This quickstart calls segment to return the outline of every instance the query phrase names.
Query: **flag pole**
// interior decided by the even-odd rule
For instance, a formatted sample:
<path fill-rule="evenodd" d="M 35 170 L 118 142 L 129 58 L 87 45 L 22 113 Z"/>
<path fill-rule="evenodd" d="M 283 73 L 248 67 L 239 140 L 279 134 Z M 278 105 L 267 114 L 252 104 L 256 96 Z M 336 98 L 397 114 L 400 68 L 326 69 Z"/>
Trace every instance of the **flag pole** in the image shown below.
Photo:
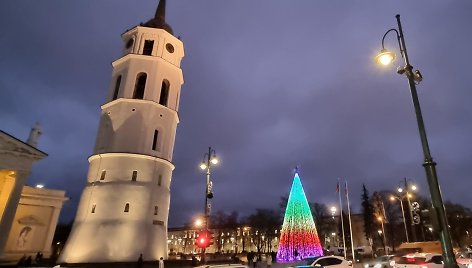
<path fill-rule="evenodd" d="M 339 177 L 338 179 L 337 188 L 336 190 L 339 196 L 340 210 L 340 218 L 342 230 L 343 246 L 344 251 L 344 255 L 345 259 L 347 258 L 347 254 L 346 249 L 345 239 L 343 215 L 343 211 L 342 200 L 340 190 L 340 186 Z"/>
<path fill-rule="evenodd" d="M 353 265 L 355 262 L 355 256 L 353 238 L 352 229 L 352 225 L 350 207 L 349 200 L 348 187 L 347 180 L 345 180 L 345 191 L 346 195 L 348 212 L 349 224 L 350 231 L 351 245 L 352 255 Z"/>

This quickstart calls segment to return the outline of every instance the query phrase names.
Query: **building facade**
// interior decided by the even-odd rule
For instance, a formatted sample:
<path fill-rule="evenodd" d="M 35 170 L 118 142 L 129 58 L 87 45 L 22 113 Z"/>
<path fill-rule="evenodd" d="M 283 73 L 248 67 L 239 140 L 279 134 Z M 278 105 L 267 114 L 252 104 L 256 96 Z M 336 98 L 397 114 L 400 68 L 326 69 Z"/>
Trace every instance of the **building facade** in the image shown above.
<path fill-rule="evenodd" d="M 23 256 L 35 256 L 38 252 L 42 252 L 44 257 L 49 257 L 53 238 L 62 206 L 68 199 L 65 195 L 65 191 L 46 189 L 41 189 L 25 186 L 28 177 L 31 171 L 31 167 L 34 162 L 42 159 L 48 155 L 36 148 L 38 139 L 41 134 L 41 127 L 37 123 L 31 130 L 28 140 L 24 142 L 0 130 L 0 261 L 16 261 Z"/>
<path fill-rule="evenodd" d="M 112 63 L 112 78 L 106 103 L 101 106 L 101 116 L 94 153 L 89 159 L 89 169 L 86 186 L 83 191 L 71 233 L 59 259 L 59 263 L 96 263 L 137 261 L 141 253 L 145 262 L 167 257 L 167 227 L 170 198 L 170 187 L 173 168 L 172 157 L 177 124 L 179 123 L 178 111 L 180 94 L 183 78 L 180 62 L 184 55 L 183 43 L 173 35 L 172 29 L 165 21 L 165 1 L 161 0 L 159 4 L 154 18 L 125 32 L 122 36 L 123 42 L 123 55 Z"/>
<path fill-rule="evenodd" d="M 65 191 L 42 188 L 35 188 L 28 186 L 24 186 L 21 195 L 20 199 L 10 231 L 4 251 L 4 260 L 10 260 L 17 261 L 23 256 L 30 256 L 34 257 L 40 251 L 46 259 L 51 256 L 51 248 L 55 230 L 57 225 L 61 209 L 63 205 L 68 199 L 65 195 Z"/>
<path fill-rule="evenodd" d="M 32 164 L 46 157 L 47 154 L 36 148 L 37 139 L 41 133 L 39 127 L 34 127 L 31 132 L 30 137 L 26 143 L 12 136 L 5 132 L 0 131 L 0 235 L 0 259 L 4 258 L 4 251 L 7 240 L 13 223 L 23 188 L 31 171 Z"/>

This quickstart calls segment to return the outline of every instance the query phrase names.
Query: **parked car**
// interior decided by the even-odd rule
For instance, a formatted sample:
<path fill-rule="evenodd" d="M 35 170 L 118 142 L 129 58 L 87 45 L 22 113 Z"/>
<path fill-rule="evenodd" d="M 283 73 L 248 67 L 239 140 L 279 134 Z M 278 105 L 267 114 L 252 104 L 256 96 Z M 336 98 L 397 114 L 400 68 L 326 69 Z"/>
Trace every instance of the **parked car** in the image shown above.
<path fill-rule="evenodd" d="M 380 256 L 370 261 L 364 263 L 364 268 L 392 268 L 391 262 L 393 259 L 394 255 L 382 255 L 384 256 Z"/>
<path fill-rule="evenodd" d="M 472 268 L 472 252 L 470 251 L 464 251 L 466 252 L 461 252 L 457 254 L 456 255 L 456 260 L 459 266 L 461 266 L 465 268 Z"/>
<path fill-rule="evenodd" d="M 442 255 L 435 253 L 416 253 L 412 254 L 409 254 L 399 258 L 395 263 L 394 267 L 397 268 L 443 268 L 444 264 Z"/>
<path fill-rule="evenodd" d="M 332 268 L 352 268 L 352 263 L 346 260 L 342 257 L 336 256 L 320 256 L 318 257 L 312 257 L 306 258 L 302 260 L 303 264 L 295 266 L 295 267 L 300 268 L 315 267 Z"/>
<path fill-rule="evenodd" d="M 243 264 L 216 264 L 214 265 L 203 265 L 195 267 L 196 268 L 248 268 L 248 266 Z"/>

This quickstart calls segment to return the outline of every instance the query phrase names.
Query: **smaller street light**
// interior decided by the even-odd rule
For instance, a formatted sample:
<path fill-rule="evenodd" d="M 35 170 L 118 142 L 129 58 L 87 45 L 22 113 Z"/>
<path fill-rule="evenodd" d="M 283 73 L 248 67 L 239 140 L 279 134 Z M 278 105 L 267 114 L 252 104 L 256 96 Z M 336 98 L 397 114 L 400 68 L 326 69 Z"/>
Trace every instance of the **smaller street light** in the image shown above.
<path fill-rule="evenodd" d="M 384 250 L 385 254 L 388 254 L 387 250 L 386 246 L 387 248 L 387 243 L 384 227 L 384 220 L 380 215 L 377 219 L 379 220 L 377 221 L 380 221 L 382 230 L 378 230 L 380 236 L 381 235 L 383 234 L 383 238 Z"/>
<path fill-rule="evenodd" d="M 406 222 L 405 215 L 404 211 L 402 198 L 401 198 L 397 196 L 393 196 L 393 194 L 390 198 L 391 201 L 395 201 L 395 199 L 396 199 L 400 201 L 400 205 L 402 213 L 403 222 L 404 224 L 405 232 L 407 243 L 409 243 L 409 239 L 407 227 Z"/>
<path fill-rule="evenodd" d="M 218 159 L 216 158 L 216 154 L 215 150 L 209 147 L 208 152 L 204 154 L 203 159 L 200 165 L 201 170 L 206 170 L 206 183 L 205 198 L 204 219 L 204 223 L 205 227 L 204 230 L 205 234 L 212 234 L 209 230 L 210 208 L 210 204 L 209 199 L 213 198 L 212 186 L 211 175 L 211 166 L 218 164 Z M 200 244 L 202 248 L 202 262 L 204 263 L 206 262 L 205 257 L 205 247 L 212 245 L 212 238 L 208 239 L 206 235 L 204 239 Z M 204 237 L 203 233 L 201 237 Z"/>

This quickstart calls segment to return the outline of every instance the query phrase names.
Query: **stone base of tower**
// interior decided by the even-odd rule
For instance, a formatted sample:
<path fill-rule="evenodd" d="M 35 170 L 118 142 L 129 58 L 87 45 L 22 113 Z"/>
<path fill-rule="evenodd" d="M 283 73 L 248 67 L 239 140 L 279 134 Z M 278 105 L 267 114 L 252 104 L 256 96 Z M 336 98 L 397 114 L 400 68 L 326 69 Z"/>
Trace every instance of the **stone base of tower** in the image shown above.
<path fill-rule="evenodd" d="M 61 253 L 58 262 L 74 264 L 81 263 L 103 263 L 136 262 L 142 253 L 144 261 L 154 261 L 167 257 L 167 226 L 170 196 L 170 183 L 172 171 L 174 167 L 169 161 L 156 157 L 124 153 L 107 153 L 93 156 L 89 158 L 90 166 L 88 176 L 88 183 L 82 194 L 77 213 L 72 230 L 64 249 Z"/>
<path fill-rule="evenodd" d="M 74 227 L 74 231 L 69 238 L 68 245 L 64 250 L 59 258 L 58 263 L 67 263 L 71 264 L 86 263 L 104 263 L 127 262 L 137 262 L 141 253 L 144 261 L 155 261 L 162 257 L 166 258 L 167 254 L 167 232 L 162 227 L 149 232 L 143 231 L 149 227 L 138 222 L 134 223 L 130 222 L 123 223 L 111 221 L 109 222 L 102 222 L 99 226 L 90 221 L 85 224 L 77 223 Z M 156 241 L 165 241 L 165 243 L 156 243 Z M 84 242 L 75 242 L 75 240 L 79 240 Z"/>

